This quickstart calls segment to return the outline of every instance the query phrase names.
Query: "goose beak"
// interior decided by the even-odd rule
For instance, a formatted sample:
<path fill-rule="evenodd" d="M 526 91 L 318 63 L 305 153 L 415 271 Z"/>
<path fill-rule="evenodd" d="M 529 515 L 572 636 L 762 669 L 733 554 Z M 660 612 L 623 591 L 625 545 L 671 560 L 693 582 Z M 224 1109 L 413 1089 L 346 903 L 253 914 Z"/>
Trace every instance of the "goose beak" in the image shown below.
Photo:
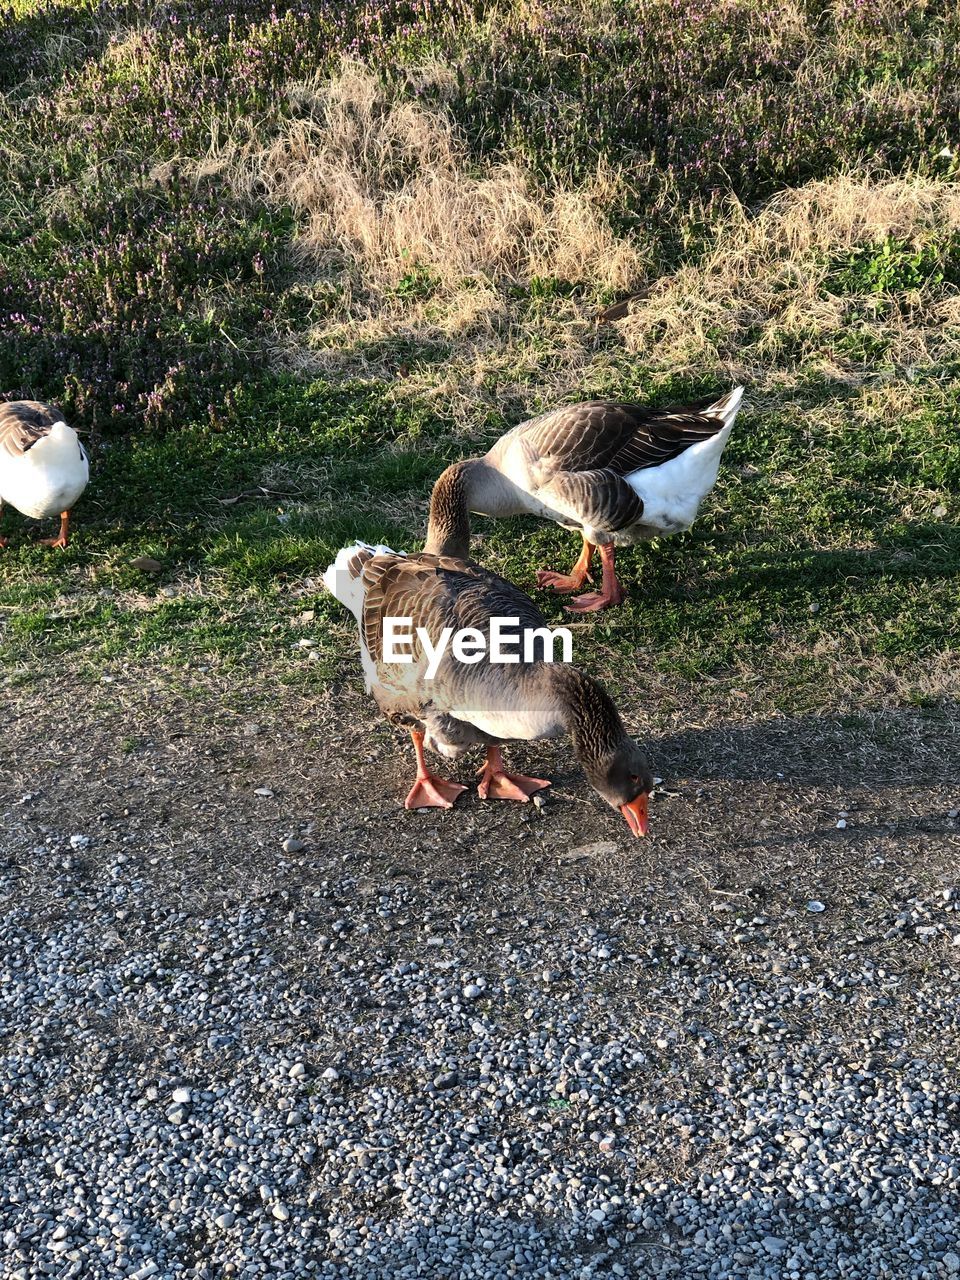
<path fill-rule="evenodd" d="M 648 827 L 648 794 L 642 793 L 631 802 L 620 806 L 620 810 L 634 835 L 639 838 L 646 835 Z"/>

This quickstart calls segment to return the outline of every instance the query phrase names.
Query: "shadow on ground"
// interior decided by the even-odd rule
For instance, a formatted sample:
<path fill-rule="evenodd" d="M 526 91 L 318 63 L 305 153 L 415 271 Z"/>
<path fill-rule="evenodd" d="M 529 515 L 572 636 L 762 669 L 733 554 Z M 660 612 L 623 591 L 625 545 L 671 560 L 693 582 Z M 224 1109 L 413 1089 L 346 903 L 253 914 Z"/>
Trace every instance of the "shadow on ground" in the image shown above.
<path fill-rule="evenodd" d="M 933 708 L 868 711 L 838 715 L 775 718 L 758 723 L 728 724 L 716 728 L 692 730 L 649 740 L 648 749 L 657 762 L 658 773 L 710 779 L 782 781 L 841 787 L 916 785 L 952 782 L 960 778 L 960 705 L 951 701 Z"/>

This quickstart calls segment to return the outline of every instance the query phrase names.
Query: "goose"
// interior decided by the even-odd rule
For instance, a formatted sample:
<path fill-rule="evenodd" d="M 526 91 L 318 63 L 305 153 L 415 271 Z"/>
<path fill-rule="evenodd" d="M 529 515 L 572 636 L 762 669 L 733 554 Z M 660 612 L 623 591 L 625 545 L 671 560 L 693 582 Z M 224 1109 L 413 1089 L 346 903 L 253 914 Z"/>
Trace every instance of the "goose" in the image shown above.
<path fill-rule="evenodd" d="M 567 593 L 578 592 L 589 579 L 594 550 L 599 549 L 602 568 L 601 591 L 575 596 L 567 607 L 576 612 L 596 611 L 622 602 L 625 597 L 614 568 L 615 547 L 686 530 L 693 524 L 701 504 L 716 482 L 720 459 L 740 408 L 744 390 L 740 385 L 725 395 L 686 406 L 656 409 L 628 403 L 591 401 L 563 407 L 526 421 L 501 437 L 485 456 L 456 462 L 442 473 L 434 487 L 451 502 L 454 495 L 470 512 L 490 516 L 536 515 L 582 534 L 582 552 L 568 575 L 544 569 L 537 573 L 537 586 Z"/>
<path fill-rule="evenodd" d="M 424 552 L 407 555 L 359 541 L 340 550 L 323 575 L 324 586 L 357 618 L 366 688 L 388 720 L 409 730 L 416 758 L 417 774 L 404 808 L 450 807 L 466 787 L 433 774 L 426 764 L 425 747 L 452 761 L 477 745 L 487 749 L 478 789 L 481 798 L 527 801 L 549 781 L 506 771 L 500 743 L 510 740 L 540 740 L 568 733 L 589 783 L 610 806 L 620 810 L 634 836 L 646 835 L 653 778 L 643 753 L 627 734 L 615 706 L 601 684 L 569 663 L 548 661 L 541 657 L 501 665 L 490 661 L 489 650 L 464 662 L 447 647 L 431 679 L 424 643 L 415 638 L 409 648 L 410 662 L 387 661 L 385 619 L 410 619 L 411 629 L 423 628 L 434 650 L 444 628 L 474 629 L 489 642 L 492 618 L 509 619 L 513 627 L 504 627 L 504 638 L 548 626 L 531 599 L 504 579 L 468 560 L 464 508 L 451 508 L 455 529 L 438 535 L 437 520 L 443 502 L 432 504 L 431 529 Z"/>
<path fill-rule="evenodd" d="M 42 540 L 46 545 L 63 548 L 68 545 L 71 510 L 86 487 L 89 477 L 88 457 L 75 431 L 67 425 L 60 410 L 54 406 L 32 401 L 14 401 L 0 404 L 0 516 L 5 502 L 30 517 L 42 518 L 60 514 L 60 528 L 57 537 Z M 0 538 L 0 547 L 7 544 L 7 538 Z"/>

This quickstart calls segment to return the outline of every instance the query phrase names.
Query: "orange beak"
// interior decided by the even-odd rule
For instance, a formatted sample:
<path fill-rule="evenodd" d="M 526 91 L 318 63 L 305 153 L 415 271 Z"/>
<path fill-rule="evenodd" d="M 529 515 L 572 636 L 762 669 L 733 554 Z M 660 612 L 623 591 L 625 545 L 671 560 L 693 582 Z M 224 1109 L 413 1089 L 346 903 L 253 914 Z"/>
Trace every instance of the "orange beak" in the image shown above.
<path fill-rule="evenodd" d="M 648 826 L 648 797 L 647 793 L 642 793 L 631 802 L 620 806 L 620 810 L 634 835 L 639 838 L 646 835 Z"/>

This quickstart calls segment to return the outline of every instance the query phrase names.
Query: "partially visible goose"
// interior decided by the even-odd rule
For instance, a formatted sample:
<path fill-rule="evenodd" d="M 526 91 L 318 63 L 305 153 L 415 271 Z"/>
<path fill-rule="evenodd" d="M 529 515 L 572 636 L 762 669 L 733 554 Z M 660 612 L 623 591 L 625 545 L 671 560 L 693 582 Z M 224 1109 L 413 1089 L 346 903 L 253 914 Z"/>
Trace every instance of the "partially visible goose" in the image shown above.
<path fill-rule="evenodd" d="M 46 545 L 65 548 L 68 544 L 70 512 L 89 482 L 88 457 L 76 433 L 67 425 L 61 412 L 54 406 L 31 401 L 15 401 L 0 404 L 0 515 L 4 503 L 8 503 L 26 515 L 37 519 L 59 514 L 61 523 L 57 537 L 43 540 Z M 0 538 L 0 546 L 5 546 L 8 539 Z"/>
<path fill-rule="evenodd" d="M 581 613 L 620 603 L 625 597 L 614 570 L 614 546 L 625 545 L 688 529 L 716 481 L 720 459 L 741 404 L 744 388 L 739 386 L 725 395 L 682 407 L 656 409 L 633 404 L 595 401 L 564 407 L 522 423 L 501 438 L 485 456 L 453 464 L 437 479 L 436 490 L 457 495 L 468 511 L 490 516 L 536 515 L 582 533 L 582 552 L 568 575 L 546 570 L 537 573 L 537 585 L 563 592 L 577 592 L 589 578 L 593 552 L 599 547 L 602 566 L 602 589 L 576 597 L 568 607 Z"/>
<path fill-rule="evenodd" d="M 475 746 L 485 746 L 487 755 L 478 790 L 481 797 L 525 801 L 548 781 L 506 772 L 499 744 L 510 739 L 537 740 L 568 733 L 589 782 L 608 804 L 620 810 L 636 837 L 646 833 L 648 797 L 654 783 L 646 759 L 627 733 L 609 696 L 597 682 L 568 663 L 537 660 L 508 665 L 490 663 L 487 652 L 477 663 L 459 662 L 448 647 L 433 679 L 426 679 L 427 659 L 422 646 L 414 640 L 411 664 L 384 661 L 384 619 L 409 618 L 413 631 L 422 626 L 435 646 L 443 628 L 475 628 L 489 641 L 491 618 L 517 619 L 521 631 L 548 625 L 531 600 L 507 581 L 466 560 L 466 539 L 449 530 L 440 537 L 434 520 L 425 552 L 408 556 L 359 542 L 340 551 L 323 576 L 325 585 L 358 619 L 362 663 L 368 689 L 389 721 L 410 729 L 417 761 L 417 776 L 404 807 L 449 807 L 466 787 L 431 774 L 424 757 L 424 746 L 451 760 Z"/>

